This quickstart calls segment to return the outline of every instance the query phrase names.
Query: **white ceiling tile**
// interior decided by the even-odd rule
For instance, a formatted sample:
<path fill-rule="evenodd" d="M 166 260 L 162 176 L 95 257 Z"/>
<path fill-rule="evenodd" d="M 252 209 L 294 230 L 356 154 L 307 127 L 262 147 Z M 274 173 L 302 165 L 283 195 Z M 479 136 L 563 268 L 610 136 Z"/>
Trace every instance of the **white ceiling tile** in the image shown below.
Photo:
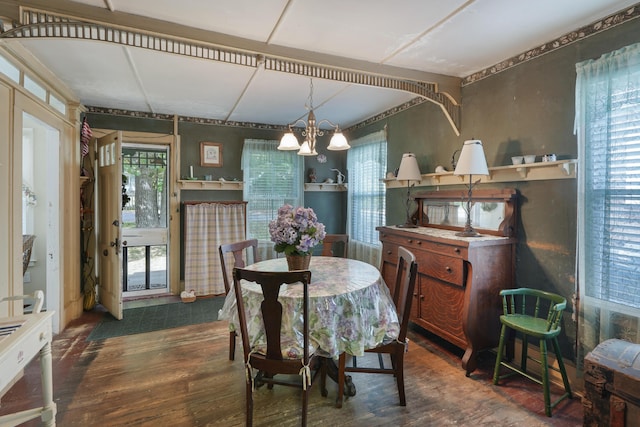
<path fill-rule="evenodd" d="M 333 55 L 346 60 L 355 59 L 413 70 L 464 77 L 543 44 L 603 17 L 636 4 L 637 0 L 547 0 L 525 1 L 501 0 L 403 0 L 393 3 L 386 0 L 290 0 L 134 0 L 75 0 L 86 5 L 104 9 L 111 4 L 115 13 L 133 14 L 265 43 L 272 33 L 271 46 L 264 45 L 265 49 L 282 48 Z M 219 119 L 283 125 L 308 116 L 305 107 L 309 94 L 309 79 L 298 75 L 252 68 L 110 44 L 75 40 L 33 39 L 23 41 L 24 46 L 68 85 L 84 105 Z M 392 90 L 314 79 L 314 106 L 318 120 L 327 119 L 345 128 L 412 99 L 415 95 Z M 48 0 L 52 7 L 69 5 L 58 0 Z M 4 43 L 19 43 L 10 39 Z"/>

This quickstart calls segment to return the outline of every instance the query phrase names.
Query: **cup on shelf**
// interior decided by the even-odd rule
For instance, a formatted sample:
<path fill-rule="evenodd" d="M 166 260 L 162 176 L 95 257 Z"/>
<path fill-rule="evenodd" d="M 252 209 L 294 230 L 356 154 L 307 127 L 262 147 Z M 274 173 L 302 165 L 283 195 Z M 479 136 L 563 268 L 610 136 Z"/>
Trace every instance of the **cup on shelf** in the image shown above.
<path fill-rule="evenodd" d="M 523 156 L 513 156 L 512 158 L 511 156 L 512 163 L 513 165 L 517 165 L 522 164 L 523 160 Z"/>
<path fill-rule="evenodd" d="M 536 155 L 525 155 L 524 158 L 524 162 L 527 164 L 535 163 L 536 159 Z"/>
<path fill-rule="evenodd" d="M 547 154 L 542 156 L 542 161 L 545 162 L 553 162 L 557 160 L 556 155 L 554 154 Z"/>

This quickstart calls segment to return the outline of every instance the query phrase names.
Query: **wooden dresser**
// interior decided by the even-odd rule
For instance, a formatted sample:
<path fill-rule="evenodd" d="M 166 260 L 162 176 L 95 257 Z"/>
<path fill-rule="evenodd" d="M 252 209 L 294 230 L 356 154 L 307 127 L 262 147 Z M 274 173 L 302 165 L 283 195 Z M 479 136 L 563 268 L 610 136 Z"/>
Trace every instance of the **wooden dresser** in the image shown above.
<path fill-rule="evenodd" d="M 460 212 L 462 191 L 450 191 L 419 193 L 414 196 L 418 204 L 418 209 L 412 217 L 418 228 L 402 228 L 394 226 L 377 227 L 383 247 L 381 271 L 387 284 L 393 284 L 398 255 L 397 248 L 402 245 L 416 255 L 418 266 L 418 275 L 412 308 L 412 322 L 465 350 L 461 365 L 468 375 L 476 369 L 478 352 L 496 347 L 499 341 L 500 327 L 499 317 L 502 312 L 499 290 L 513 287 L 515 267 L 516 204 L 517 192 L 512 189 L 474 191 L 474 208 L 479 212 L 472 215 L 480 224 L 473 227 L 482 234 L 478 237 L 460 237 L 455 234 L 465 227 L 466 214 Z"/>

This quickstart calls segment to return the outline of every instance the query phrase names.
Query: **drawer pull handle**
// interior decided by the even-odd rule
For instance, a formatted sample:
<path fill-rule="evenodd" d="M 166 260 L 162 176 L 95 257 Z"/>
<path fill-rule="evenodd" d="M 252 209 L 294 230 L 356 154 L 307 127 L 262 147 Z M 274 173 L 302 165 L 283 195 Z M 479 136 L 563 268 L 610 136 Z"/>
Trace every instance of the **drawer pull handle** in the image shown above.
<path fill-rule="evenodd" d="M 444 268 L 446 269 L 445 270 L 449 273 L 453 272 L 452 271 L 452 268 L 448 266 Z"/>
<path fill-rule="evenodd" d="M 418 241 L 417 244 L 420 245 L 422 244 L 422 241 Z"/>
<path fill-rule="evenodd" d="M 460 252 L 460 248 L 455 248 L 454 251 L 455 253 L 459 254 Z"/>
<path fill-rule="evenodd" d="M 387 252 L 388 255 L 391 255 L 392 253 L 391 249 L 390 251 L 389 249 Z"/>
<path fill-rule="evenodd" d="M 412 239 L 408 239 L 407 243 L 408 242 L 409 243 L 413 243 L 413 240 Z"/>

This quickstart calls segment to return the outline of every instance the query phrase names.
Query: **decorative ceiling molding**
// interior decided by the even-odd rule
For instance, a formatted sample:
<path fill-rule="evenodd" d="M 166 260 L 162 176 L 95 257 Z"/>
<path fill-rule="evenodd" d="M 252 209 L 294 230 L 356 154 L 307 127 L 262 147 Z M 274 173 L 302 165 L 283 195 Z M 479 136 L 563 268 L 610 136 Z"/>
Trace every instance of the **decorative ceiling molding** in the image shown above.
<path fill-rule="evenodd" d="M 243 122 L 183 116 L 178 116 L 177 121 L 184 122 L 210 125 L 257 129 L 283 131 L 288 129 L 288 125 L 276 125 L 247 122 Z M 114 115 L 118 116 L 160 120 L 173 121 L 176 116 L 169 114 L 164 114 L 143 112 L 120 109 L 109 108 L 90 106 L 86 106 L 86 113 L 97 114 Z M 366 126 L 370 124 L 387 118 L 417 105 L 427 102 L 424 98 L 417 97 L 409 101 L 371 117 L 363 121 L 343 130 L 346 133 Z"/>
<path fill-rule="evenodd" d="M 576 30 L 562 36 L 556 39 L 518 55 L 500 62 L 490 67 L 472 74 L 462 79 L 462 86 L 468 85 L 501 72 L 525 62 L 561 48 L 570 44 L 606 30 L 623 23 L 639 17 L 640 15 L 640 7 L 634 5 L 626 10 L 616 13 Z"/>
<path fill-rule="evenodd" d="M 275 125 L 258 123 L 233 121 L 217 119 L 213 119 L 184 116 L 178 116 L 177 120 L 183 122 L 232 127 L 273 130 L 280 131 L 287 131 L 288 125 Z M 159 120 L 174 121 L 175 116 L 171 114 L 152 113 L 119 109 L 90 106 L 86 106 L 86 113 L 101 114 Z"/>
<path fill-rule="evenodd" d="M 262 66 L 268 70 L 349 83 L 399 90 L 415 94 L 440 106 L 456 134 L 459 135 L 461 122 L 460 106 L 448 93 L 438 92 L 438 84 L 415 81 L 360 71 L 318 64 L 230 48 L 224 48 L 204 42 L 141 31 L 133 28 L 120 27 L 104 22 L 88 22 L 72 16 L 22 6 L 21 23 L 12 23 L 12 28 L 0 33 L 0 39 L 11 39 L 51 38 L 96 41 L 111 43 L 196 58 L 256 68 Z"/>

